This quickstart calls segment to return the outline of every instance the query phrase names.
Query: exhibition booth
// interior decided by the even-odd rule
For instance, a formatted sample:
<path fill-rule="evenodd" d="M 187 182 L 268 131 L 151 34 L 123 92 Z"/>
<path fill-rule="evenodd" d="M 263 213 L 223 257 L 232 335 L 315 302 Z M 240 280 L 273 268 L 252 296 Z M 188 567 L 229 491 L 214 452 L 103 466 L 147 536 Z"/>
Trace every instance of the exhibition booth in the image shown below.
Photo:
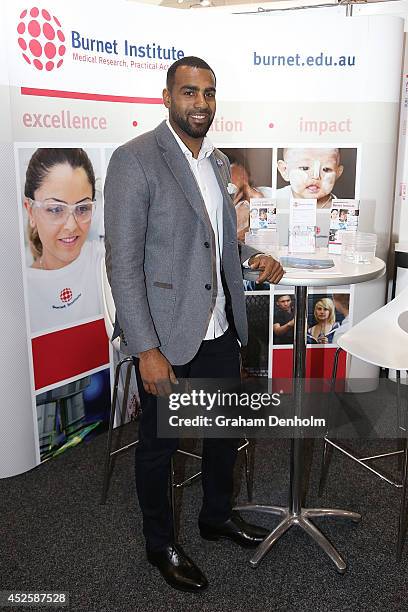
<path fill-rule="evenodd" d="M 267 229 L 274 231 L 274 252 L 285 257 L 292 229 L 293 197 L 313 201 L 313 187 L 298 188 L 290 166 L 307 157 L 314 173 L 329 172 L 327 191 L 313 207 L 317 254 L 322 260 L 330 257 L 342 219 L 332 221 L 336 212 L 358 210 L 358 232 L 377 234 L 377 257 L 386 262 L 392 254 L 393 244 L 408 239 L 406 203 L 406 151 L 407 75 L 403 74 L 404 24 L 402 18 L 385 15 L 346 15 L 339 9 L 311 14 L 236 15 L 198 11 L 179 11 L 124 2 L 72 2 L 64 4 L 49 0 L 46 5 L 9 2 L 1 4 L 0 90 L 2 113 L 0 118 L 2 202 L 0 217 L 3 230 L 2 309 L 7 328 L 3 334 L 1 362 L 0 478 L 20 474 L 107 429 L 115 357 L 105 332 L 100 267 L 104 255 L 103 188 L 109 159 L 117 146 L 150 130 L 167 117 L 161 95 L 168 67 L 177 59 L 190 55 L 202 57 L 213 67 L 217 78 L 217 114 L 209 133 L 210 140 L 228 156 L 236 174 L 233 183 L 246 182 L 254 192 L 235 204 L 257 210 L 258 225 L 251 224 L 247 241 L 260 230 L 259 215 L 270 213 Z M 316 283 L 308 291 L 307 377 L 329 377 L 340 333 L 384 305 L 387 297 L 387 277 L 383 275 L 363 283 Z M 247 279 L 245 287 L 251 339 L 242 362 L 248 375 L 284 379 L 292 376 L 293 337 L 281 338 L 276 332 L 285 299 L 295 303 L 295 285 L 257 287 Z M 46 259 L 47 246 L 65 239 L 57 234 L 54 216 L 65 212 L 48 208 L 49 221 L 38 225 L 33 214 L 34 195 L 40 188 L 42 201 L 48 198 L 43 169 L 72 160 L 86 171 L 88 195 L 81 214 L 92 215 L 92 222 L 73 241 L 74 261 Z M 357 359 L 341 357 L 338 376 L 371 380 L 374 389 L 379 370 Z M 322 301 L 333 309 L 332 331 L 322 343 L 312 331 L 318 322 L 316 309 Z M 61 203 L 69 199 L 66 189 L 76 190 L 72 181 L 57 175 Z M 137 388 L 133 385 L 128 408 L 129 421 L 134 417 L 138 405 Z M 310 170 L 301 162 L 305 177 Z M 290 255 L 303 251 L 292 247 Z"/>

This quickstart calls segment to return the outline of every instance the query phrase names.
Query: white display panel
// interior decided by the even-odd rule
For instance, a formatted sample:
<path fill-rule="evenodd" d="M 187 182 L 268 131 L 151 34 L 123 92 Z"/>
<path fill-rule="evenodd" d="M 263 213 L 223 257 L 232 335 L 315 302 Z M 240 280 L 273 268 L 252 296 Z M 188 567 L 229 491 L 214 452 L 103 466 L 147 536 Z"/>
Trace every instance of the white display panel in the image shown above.
<path fill-rule="evenodd" d="M 18 444 L 19 452 L 27 455 L 21 462 L 12 443 L 6 445 L 8 467 L 1 476 L 31 468 L 39 460 L 37 417 L 44 435 L 49 412 L 37 413 L 37 398 L 98 373 L 107 366 L 109 355 L 100 312 L 89 313 L 73 323 L 51 321 L 31 329 L 30 309 L 35 307 L 28 286 L 31 266 L 24 201 L 25 174 L 33 152 L 42 148 L 83 148 L 88 153 L 96 174 L 97 205 L 102 209 L 101 193 L 109 157 L 116 145 L 155 127 L 166 115 L 161 99 L 167 67 L 182 54 L 202 56 L 215 70 L 217 78 L 218 113 L 209 134 L 215 145 L 225 148 L 263 149 L 272 151 L 270 182 L 265 185 L 275 196 L 279 188 L 277 171 L 278 151 L 285 148 L 339 149 L 354 174 L 350 181 L 355 193 L 341 197 L 358 197 L 361 202 L 361 220 L 379 236 L 379 255 L 385 258 L 389 242 L 398 119 L 403 28 L 401 20 L 389 17 L 366 17 L 352 20 L 333 15 L 280 15 L 266 20 L 222 15 L 216 20 L 209 14 L 140 6 L 125 2 L 114 3 L 74 0 L 67 5 L 51 0 L 45 6 L 12 1 L 3 4 L 5 35 L 0 43 L 5 46 L 0 66 L 0 89 L 6 111 L 1 117 L 1 139 L 6 161 L 1 165 L 4 182 L 13 186 L 6 195 L 14 229 L 10 234 L 18 257 L 11 248 L 6 255 L 10 271 L 1 273 L 2 286 L 7 287 L 16 307 L 6 315 L 18 332 L 5 341 L 6 364 L 14 353 L 25 365 L 11 387 L 4 378 L 1 389 L 8 412 L 0 425 L 6 439 L 11 442 L 23 428 L 27 444 Z M 353 316 L 356 321 L 383 303 L 381 287 L 359 298 L 359 309 L 353 307 Z M 75 369 L 75 334 L 84 339 L 82 324 L 93 333 L 81 345 L 89 350 L 89 361 L 85 360 Z M 65 350 L 59 371 L 48 340 L 64 341 Z M 89 238 L 102 243 L 103 231 L 100 212 L 89 231 Z M 82 419 L 82 402 L 70 403 L 70 424 Z M 72 288 L 63 286 L 58 294 L 66 305 L 76 297 Z M 196 34 L 211 31 L 211 45 L 207 37 Z M 16 384 L 23 396 L 12 396 Z M 100 340 L 99 353 L 91 350 Z"/>

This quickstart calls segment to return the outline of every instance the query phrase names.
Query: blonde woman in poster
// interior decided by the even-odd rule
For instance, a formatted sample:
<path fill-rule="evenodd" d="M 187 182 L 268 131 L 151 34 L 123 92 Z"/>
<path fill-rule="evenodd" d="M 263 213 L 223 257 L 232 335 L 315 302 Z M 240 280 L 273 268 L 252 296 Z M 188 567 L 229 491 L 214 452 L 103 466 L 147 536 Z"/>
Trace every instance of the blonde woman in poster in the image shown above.
<path fill-rule="evenodd" d="M 335 308 L 332 298 L 325 297 L 317 300 L 314 306 L 313 313 L 316 324 L 310 327 L 307 331 L 307 342 L 310 344 L 332 344 L 335 331 L 341 326 L 336 321 Z"/>
<path fill-rule="evenodd" d="M 102 314 L 101 290 L 99 277 L 100 261 L 104 254 L 103 244 L 97 240 L 87 240 L 95 207 L 95 176 L 92 164 L 86 152 L 80 148 L 39 148 L 32 156 L 27 166 L 24 194 L 24 203 L 28 216 L 27 237 L 33 260 L 27 271 L 31 334 L 59 328 Z"/>

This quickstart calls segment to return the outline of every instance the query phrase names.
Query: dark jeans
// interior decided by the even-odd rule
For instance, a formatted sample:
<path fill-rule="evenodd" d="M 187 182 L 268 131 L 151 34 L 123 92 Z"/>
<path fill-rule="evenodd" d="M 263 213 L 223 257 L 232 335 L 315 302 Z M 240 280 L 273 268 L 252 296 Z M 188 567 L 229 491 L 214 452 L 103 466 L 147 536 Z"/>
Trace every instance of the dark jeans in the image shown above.
<path fill-rule="evenodd" d="M 178 447 L 178 439 L 157 438 L 157 420 L 156 397 L 145 392 L 141 381 L 137 362 L 136 366 L 142 413 L 139 431 L 139 443 L 136 447 L 135 470 L 137 492 L 143 516 L 143 531 L 145 536 L 147 550 L 160 550 L 173 541 L 173 533 L 170 504 L 168 496 L 170 463 L 171 457 Z M 217 525 L 224 522 L 230 517 L 232 506 L 231 500 L 233 491 L 233 472 L 239 440 L 235 439 L 204 439 L 203 444 L 202 475 L 203 501 L 199 519 L 204 523 Z M 222 336 L 213 340 L 203 341 L 196 355 L 189 363 L 179 366 L 172 366 L 177 378 L 239 378 L 240 372 L 238 343 L 234 333 L 228 329 Z"/>

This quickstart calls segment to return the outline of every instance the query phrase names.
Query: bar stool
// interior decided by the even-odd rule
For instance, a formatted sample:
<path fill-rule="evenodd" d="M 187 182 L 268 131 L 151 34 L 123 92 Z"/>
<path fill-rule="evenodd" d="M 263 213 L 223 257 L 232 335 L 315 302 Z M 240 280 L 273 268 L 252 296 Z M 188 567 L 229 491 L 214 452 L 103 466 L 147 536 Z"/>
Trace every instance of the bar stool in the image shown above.
<path fill-rule="evenodd" d="M 401 449 L 367 457 L 362 457 L 346 448 L 340 443 L 329 438 L 329 432 L 325 438 L 321 475 L 319 487 L 319 496 L 323 491 L 327 477 L 332 451 L 336 449 L 373 474 L 394 487 L 401 490 L 401 496 L 396 554 L 398 562 L 401 558 L 405 529 L 405 512 L 407 497 L 408 469 L 407 408 L 406 403 L 404 411 L 401 415 L 401 371 L 408 371 L 408 288 L 406 288 L 391 301 L 384 306 L 361 321 L 339 337 L 332 373 L 332 389 L 336 379 L 339 354 L 343 350 L 349 354 L 369 363 L 387 369 L 396 370 L 398 423 L 400 431 L 404 432 Z M 395 479 L 389 477 L 379 469 L 372 467 L 371 462 L 375 460 L 396 456 L 403 459 L 399 477 Z"/>
<path fill-rule="evenodd" d="M 117 364 L 115 370 L 114 383 L 110 413 L 107 446 L 105 457 L 101 500 L 101 504 L 105 504 L 116 457 L 138 444 L 138 439 L 122 446 L 118 443 L 115 449 L 112 449 L 115 418 L 118 408 L 118 396 L 119 382 L 122 372 L 122 367 L 126 370 L 123 397 L 119 411 L 119 426 L 124 424 L 127 407 L 129 388 L 132 370 L 135 366 L 135 359 L 132 355 L 121 359 Z M 105 326 L 108 337 L 112 338 L 114 327 L 116 309 L 106 271 L 105 261 L 103 258 L 100 271 Z M 176 494 L 178 490 L 192 483 L 201 477 L 201 470 L 177 483 L 175 476 L 175 462 L 172 456 L 170 470 L 170 493 L 174 536 L 177 540 L 178 531 L 176 517 Z M 238 452 L 244 451 L 246 483 L 248 501 L 252 501 L 253 487 L 253 475 L 251 467 L 250 448 L 249 440 L 245 439 L 238 448 Z M 201 461 L 201 455 L 187 450 L 177 449 L 177 454 L 192 458 Z M 113 349 L 119 354 L 120 348 L 120 338 L 115 338 L 111 343 Z M 120 441 L 121 428 L 119 432 L 117 443 Z"/>

